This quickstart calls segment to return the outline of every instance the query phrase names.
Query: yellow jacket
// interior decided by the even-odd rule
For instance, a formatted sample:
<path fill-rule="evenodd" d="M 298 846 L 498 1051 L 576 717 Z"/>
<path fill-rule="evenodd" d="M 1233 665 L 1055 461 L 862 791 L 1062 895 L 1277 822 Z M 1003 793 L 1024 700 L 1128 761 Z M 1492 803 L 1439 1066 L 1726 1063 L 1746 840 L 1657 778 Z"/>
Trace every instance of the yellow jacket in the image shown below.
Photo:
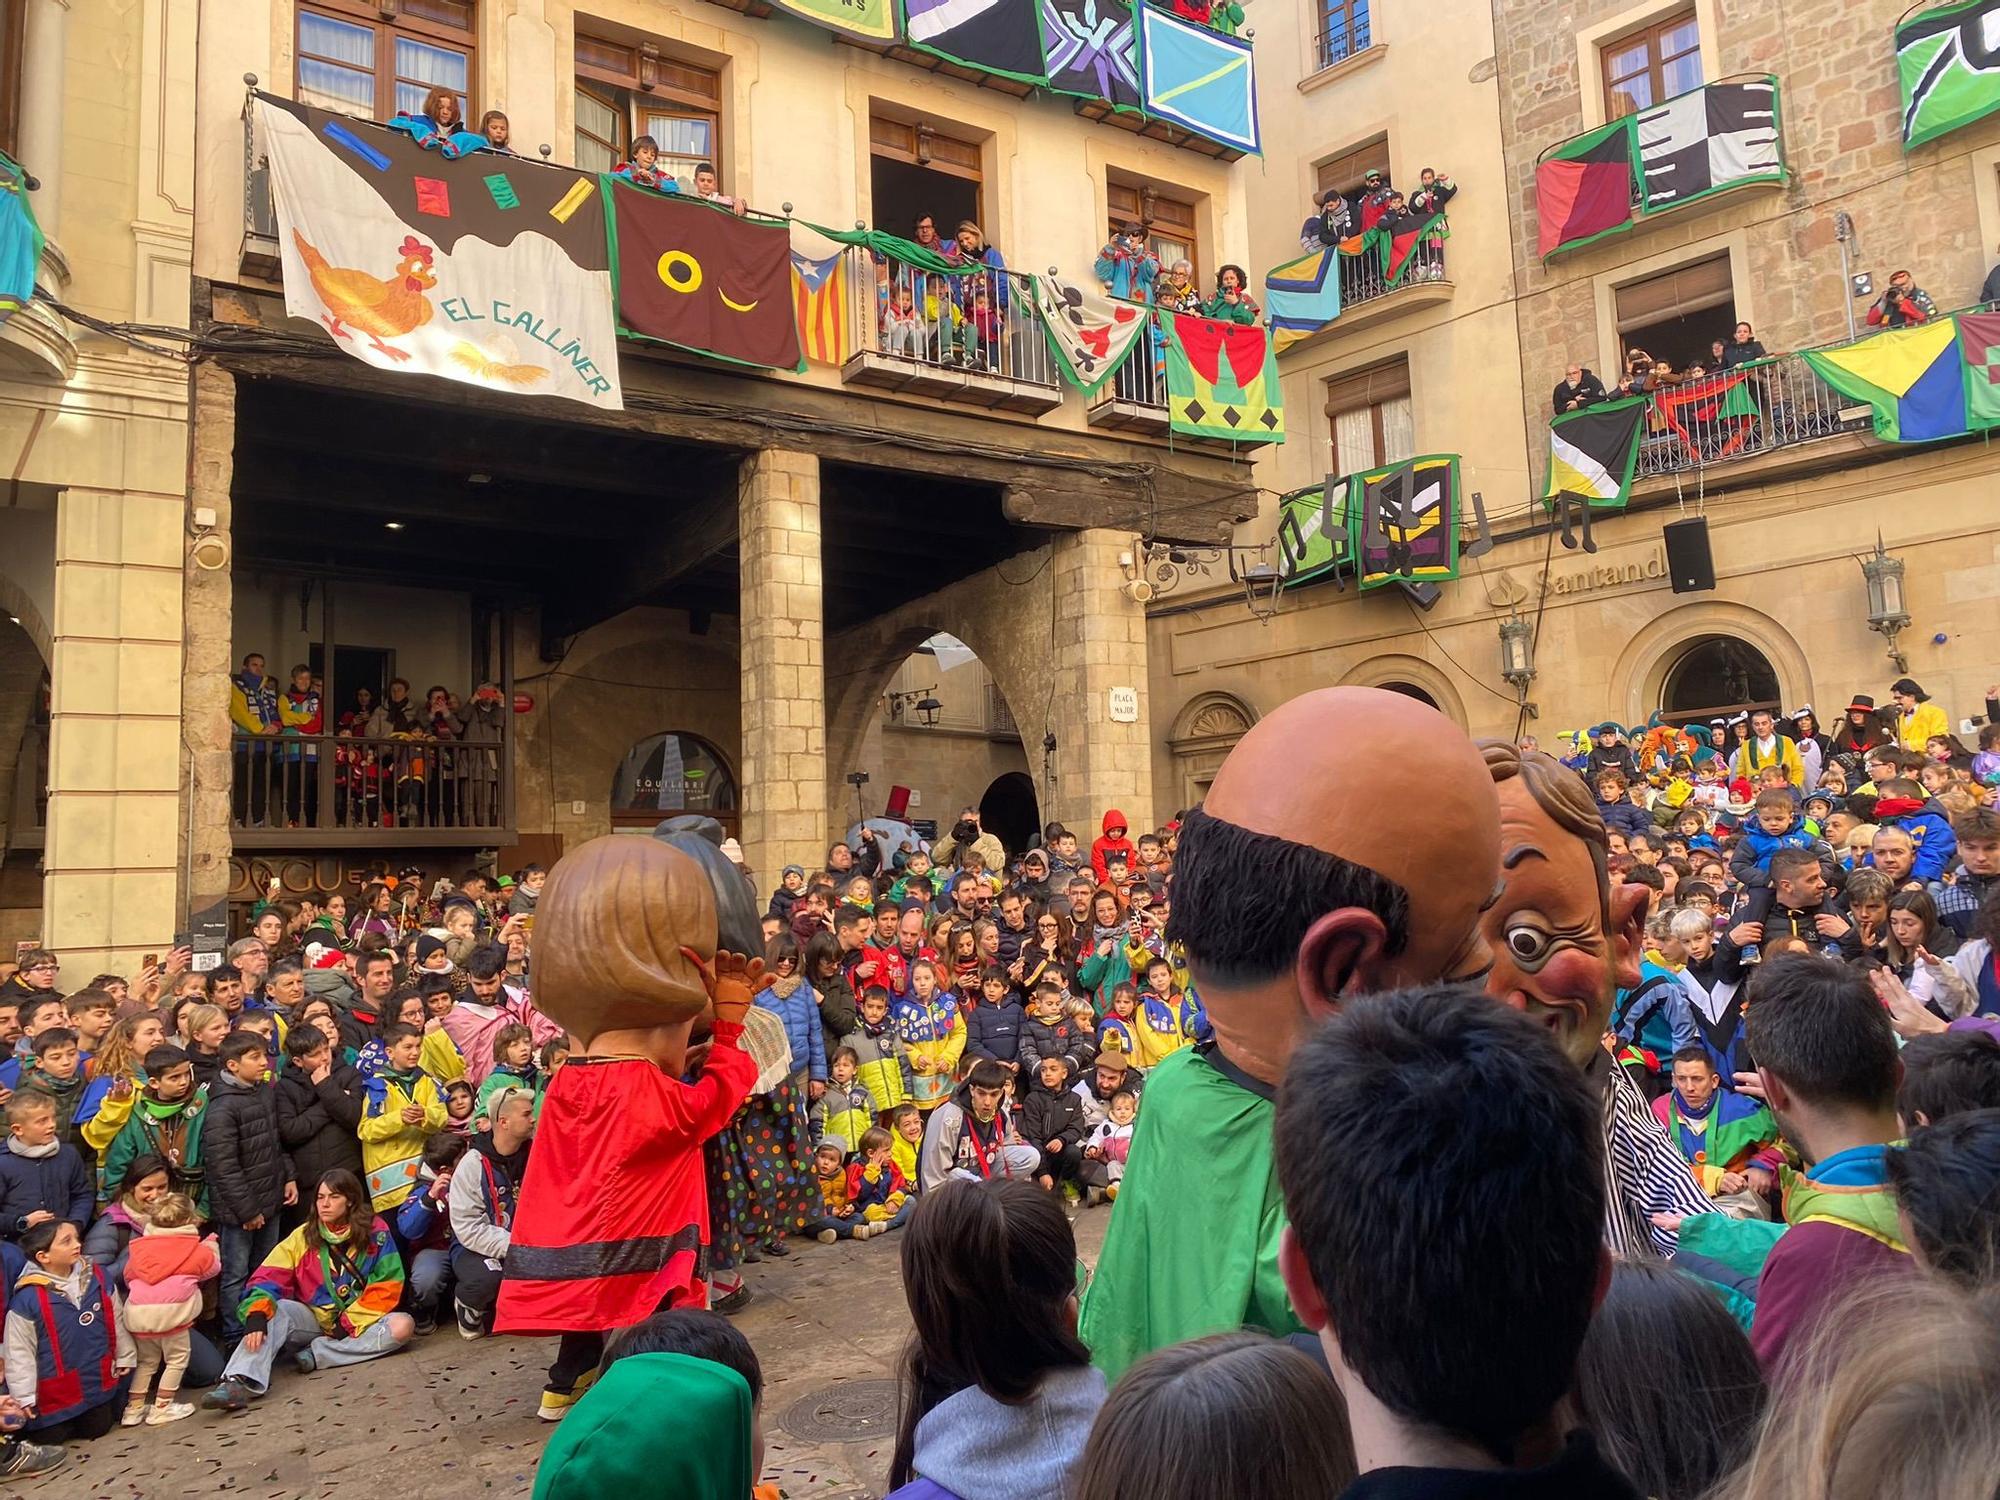
<path fill-rule="evenodd" d="M 1769 765 L 1779 765 L 1793 786 L 1803 789 L 1805 776 L 1803 763 L 1794 740 L 1788 736 L 1777 734 L 1775 754 L 1761 754 L 1754 736 L 1739 746 L 1731 759 L 1731 778 L 1748 780 L 1754 783 L 1758 771 Z"/>
<path fill-rule="evenodd" d="M 448 1117 L 440 1089 L 430 1076 L 419 1070 L 407 1086 L 384 1070 L 367 1081 L 362 1118 L 357 1126 L 370 1198 L 378 1214 L 397 1207 L 408 1197 L 416 1182 L 424 1143 L 429 1135 L 444 1128 Z M 418 1124 L 405 1123 L 401 1111 L 412 1106 L 423 1109 L 424 1119 Z"/>
<path fill-rule="evenodd" d="M 1918 753 L 1924 753 L 1928 739 L 1934 736 L 1948 736 L 1951 732 L 1949 723 L 1942 709 L 1934 702 L 1921 702 L 1908 714 L 1898 712 L 1896 722 L 1898 741 L 1905 750 Z"/>

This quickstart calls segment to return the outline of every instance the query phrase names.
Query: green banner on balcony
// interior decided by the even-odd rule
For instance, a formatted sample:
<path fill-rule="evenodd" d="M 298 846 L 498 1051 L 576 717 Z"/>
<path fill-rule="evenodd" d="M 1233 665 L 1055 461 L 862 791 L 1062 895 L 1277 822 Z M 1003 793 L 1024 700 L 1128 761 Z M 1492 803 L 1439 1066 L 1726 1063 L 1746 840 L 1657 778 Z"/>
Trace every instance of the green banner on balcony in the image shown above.
<path fill-rule="evenodd" d="M 1183 435 L 1233 441 L 1282 442 L 1286 434 L 1273 337 L 1266 326 L 1233 324 L 1194 316 L 1162 312 L 1159 316 L 1164 341 L 1170 429 Z"/>
<path fill-rule="evenodd" d="M 876 41 L 893 41 L 896 37 L 896 16 L 892 0 L 771 0 L 780 10 L 843 34 Z"/>
<path fill-rule="evenodd" d="M 33 296 L 36 273 L 44 240 L 29 199 L 25 171 L 4 153 L 0 153 L 0 323 L 26 306 Z"/>
<path fill-rule="evenodd" d="M 1966 0 L 1962 3 L 1927 7 L 1904 18 L 1895 28 L 1895 46 L 1902 100 L 1901 131 L 1906 151 L 2000 110 L 2000 0 Z"/>

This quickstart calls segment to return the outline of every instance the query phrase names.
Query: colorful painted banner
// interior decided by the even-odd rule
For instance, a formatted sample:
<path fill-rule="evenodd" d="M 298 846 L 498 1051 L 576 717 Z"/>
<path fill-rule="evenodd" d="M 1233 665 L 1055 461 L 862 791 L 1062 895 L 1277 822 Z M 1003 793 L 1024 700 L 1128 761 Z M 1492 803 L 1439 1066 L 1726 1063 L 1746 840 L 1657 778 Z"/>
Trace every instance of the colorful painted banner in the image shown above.
<path fill-rule="evenodd" d="M 1264 278 L 1264 305 L 1273 334 L 1275 351 L 1281 355 L 1293 344 L 1307 338 L 1337 319 L 1341 310 L 1340 280 L 1338 272 L 1339 252 L 1324 247 L 1267 272 Z"/>
<path fill-rule="evenodd" d="M 272 175 L 288 314 L 322 324 L 345 351 L 378 368 L 435 375 L 507 394 L 550 395 L 614 410 L 622 406 L 602 193 L 597 178 L 520 157 L 478 152 L 452 161 L 380 126 L 261 94 L 256 98 L 256 129 Z"/>
<path fill-rule="evenodd" d="M 1964 371 L 1964 387 L 1968 424 L 1975 431 L 2000 426 L 2000 312 L 1959 315 L 1960 344 Z"/>
<path fill-rule="evenodd" d="M 788 222 L 743 217 L 701 200 L 657 193 L 607 176 L 600 181 L 611 203 L 611 264 L 620 333 L 661 342 L 732 363 L 797 370 L 804 368 L 794 301 Z"/>
<path fill-rule="evenodd" d="M 1170 430 L 1191 436 L 1238 441 L 1282 442 L 1286 434 L 1272 332 L 1261 324 L 1241 325 L 1187 315 L 1162 312 L 1158 315 L 1164 339 Z"/>
<path fill-rule="evenodd" d="M 1137 7 L 1144 113 L 1179 125 L 1200 136 L 1250 154 L 1261 154 L 1252 47 L 1247 42 L 1180 18 L 1159 6 L 1141 2 Z"/>
<path fill-rule="evenodd" d="M 1049 82 L 1042 51 L 1042 21 L 1038 0 L 903 0 L 906 39 L 910 47 L 983 72 L 1039 85 Z"/>
<path fill-rule="evenodd" d="M 1104 101 L 1118 111 L 1133 112 L 1140 110 L 1142 90 L 1136 31 L 1130 6 L 1123 0 L 1039 0 L 1045 62 L 1050 92 Z"/>
<path fill-rule="evenodd" d="M 1330 478 L 1327 483 L 1287 494 L 1280 499 L 1277 538 L 1280 574 L 1284 587 L 1297 587 L 1320 579 L 1353 562 L 1352 536 L 1347 525 L 1349 510 L 1349 486 L 1346 478 Z"/>
<path fill-rule="evenodd" d="M 1785 180 L 1779 141 L 1778 89 L 1773 78 L 1720 81 L 1672 98 L 1660 106 L 1639 111 L 1635 119 L 1644 212 L 1653 213 L 1749 182 Z"/>
<path fill-rule="evenodd" d="M 1551 456 L 1543 497 L 1551 506 L 1568 497 L 1600 509 L 1620 509 L 1626 505 L 1637 463 L 1649 402 L 1643 395 L 1588 407 L 1559 417 L 1551 423 Z"/>
<path fill-rule="evenodd" d="M 1558 249 L 1573 249 L 1629 227 L 1634 215 L 1632 202 L 1635 143 L 1632 118 L 1627 116 L 1559 145 L 1536 165 L 1535 184 L 1540 255 L 1545 258 Z"/>
<path fill-rule="evenodd" d="M 1392 584 L 1434 584 L 1458 578 L 1459 459 L 1457 455 L 1427 455 L 1349 477 L 1350 527 L 1356 537 L 1355 564 L 1359 587 L 1364 591 Z"/>
<path fill-rule="evenodd" d="M 1802 358 L 1827 385 L 1843 396 L 1870 405 L 1875 435 L 1888 442 L 1915 443 L 1962 435 L 1969 430 L 1966 389 L 1956 320 L 1946 317 L 1915 327 L 1885 331 L 1834 349 L 1804 352 Z"/>
<path fill-rule="evenodd" d="M 1035 309 L 1064 380 L 1089 395 L 1094 395 L 1142 343 L 1151 320 L 1148 309 L 1136 303 L 1114 299 L 1040 273 L 1031 278 Z"/>
<path fill-rule="evenodd" d="M 896 18 L 893 0 L 771 0 L 780 10 L 836 32 L 874 41 L 893 41 L 896 36 Z"/>
<path fill-rule="evenodd" d="M 846 255 L 841 253 L 816 261 L 795 252 L 791 252 L 794 304 L 804 355 L 810 361 L 839 366 L 850 356 L 850 321 L 847 303 Z"/>
<path fill-rule="evenodd" d="M 1756 366 L 1746 366 L 1652 393 L 1653 414 L 1680 438 L 1690 459 L 1696 462 L 1710 461 L 1733 454 L 1753 435 L 1758 414 L 1750 372 Z M 1702 437 L 1721 438 L 1711 451 L 1703 451 Z"/>
<path fill-rule="evenodd" d="M 1901 133 L 1906 151 L 2000 110 L 2000 0 L 1964 0 L 1960 3 L 1928 7 L 1904 18 L 1895 28 L 1895 49 L 1902 100 Z"/>

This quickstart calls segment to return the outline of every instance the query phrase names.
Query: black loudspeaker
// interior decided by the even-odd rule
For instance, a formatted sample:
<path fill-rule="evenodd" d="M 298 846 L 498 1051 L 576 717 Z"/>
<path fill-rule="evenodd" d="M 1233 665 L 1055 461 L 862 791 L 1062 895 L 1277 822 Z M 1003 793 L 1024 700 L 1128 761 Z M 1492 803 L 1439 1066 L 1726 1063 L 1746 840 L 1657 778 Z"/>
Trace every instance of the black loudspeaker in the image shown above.
<path fill-rule="evenodd" d="M 1693 517 L 1668 523 L 1662 531 L 1672 592 L 1677 593 L 1712 591 L 1716 586 L 1716 578 L 1705 517 Z"/>

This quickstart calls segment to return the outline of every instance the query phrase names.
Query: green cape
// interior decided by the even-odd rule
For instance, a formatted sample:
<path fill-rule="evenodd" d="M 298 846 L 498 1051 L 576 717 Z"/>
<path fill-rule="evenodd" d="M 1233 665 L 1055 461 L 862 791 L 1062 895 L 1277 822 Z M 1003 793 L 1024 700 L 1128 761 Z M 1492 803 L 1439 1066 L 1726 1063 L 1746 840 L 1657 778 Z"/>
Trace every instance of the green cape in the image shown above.
<path fill-rule="evenodd" d="M 1094 1277 L 1083 1301 L 1080 1332 L 1097 1366 L 1111 1381 L 1145 1353 L 1191 1338 L 1253 1326 L 1281 1335 L 1301 1330 L 1283 1289 L 1277 1266 L 1278 1243 L 1286 1222 L 1273 1154 L 1273 1102 L 1231 1080 L 1200 1051 L 1190 1046 L 1161 1061 L 1147 1079 L 1130 1153 Z"/>
<path fill-rule="evenodd" d="M 658 1495 L 676 1500 L 748 1500 L 756 1477 L 749 1466 L 753 1415 L 749 1386 L 739 1373 L 721 1364 L 675 1353 L 647 1353 L 616 1360 L 570 1412 L 545 1447 L 536 1471 L 532 1500 L 597 1500 L 601 1497 Z"/>

